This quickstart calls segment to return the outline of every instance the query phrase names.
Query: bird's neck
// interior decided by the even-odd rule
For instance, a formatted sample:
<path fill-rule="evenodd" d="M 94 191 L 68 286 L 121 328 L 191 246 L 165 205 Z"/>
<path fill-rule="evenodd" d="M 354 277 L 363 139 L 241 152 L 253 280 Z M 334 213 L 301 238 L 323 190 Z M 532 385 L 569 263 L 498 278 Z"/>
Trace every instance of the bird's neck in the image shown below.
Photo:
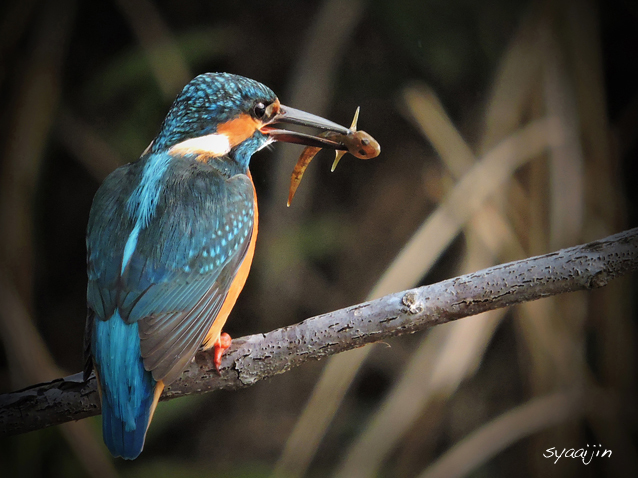
<path fill-rule="evenodd" d="M 228 155 L 231 160 L 238 165 L 242 172 L 248 171 L 249 164 L 253 154 L 270 144 L 272 140 L 260 133 L 256 133 L 256 134 L 232 148 Z"/>
<path fill-rule="evenodd" d="M 249 138 L 249 139 L 234 147 L 226 155 L 215 157 L 206 157 L 205 162 L 220 172 L 221 175 L 228 178 L 238 174 L 248 174 L 250 161 L 254 153 L 267 145 L 270 141 L 265 141 L 261 138 Z"/>

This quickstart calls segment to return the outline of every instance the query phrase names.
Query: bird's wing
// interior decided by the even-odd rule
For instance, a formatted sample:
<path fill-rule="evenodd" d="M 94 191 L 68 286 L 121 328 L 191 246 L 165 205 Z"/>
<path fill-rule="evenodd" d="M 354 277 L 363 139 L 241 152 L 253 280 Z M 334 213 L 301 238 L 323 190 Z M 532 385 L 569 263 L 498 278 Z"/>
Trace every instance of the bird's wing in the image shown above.
<path fill-rule="evenodd" d="M 199 169 L 174 171 L 159 198 L 155 213 L 146 226 L 139 231 L 135 247 L 125 268 L 120 271 L 122 259 L 108 263 L 100 259 L 101 255 L 92 253 L 92 245 L 99 247 L 101 239 L 93 237 L 91 223 L 89 229 L 89 289 L 88 296 L 89 306 L 102 320 L 111 316 L 114 309 L 118 308 L 122 317 L 129 323 L 138 322 L 142 355 L 146 369 L 152 372 L 155 380 L 163 380 L 168 383 L 177 378 L 200 346 L 219 312 L 251 241 L 254 221 L 254 190 L 250 179 L 242 174 L 226 179 L 217 172 Z M 114 256 L 122 257 L 126 242 L 116 234 L 112 234 L 116 241 L 114 249 L 121 251 Z M 129 232 L 135 228 L 129 224 Z"/>

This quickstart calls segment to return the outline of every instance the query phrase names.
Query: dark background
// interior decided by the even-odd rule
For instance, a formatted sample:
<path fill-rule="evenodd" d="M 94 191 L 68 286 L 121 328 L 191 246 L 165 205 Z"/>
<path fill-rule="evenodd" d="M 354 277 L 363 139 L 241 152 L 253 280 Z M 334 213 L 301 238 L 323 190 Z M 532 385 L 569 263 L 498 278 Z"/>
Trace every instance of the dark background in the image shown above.
<path fill-rule="evenodd" d="M 224 70 L 256 79 L 272 88 L 283 102 L 349 126 L 355 107 L 361 106 L 359 126 L 380 141 L 383 154 L 367 163 L 346 155 L 335 172 L 330 174 L 331 152 L 320 153 L 309 168 L 290 209 L 285 207 L 289 177 L 301 147 L 281 143 L 254 155 L 251 166 L 260 204 L 260 233 L 252 272 L 225 329 L 234 337 L 262 332 L 364 300 L 397 254 L 473 163 L 454 166 L 454 159 L 473 152 L 477 159 L 530 123 L 551 115 L 561 123 L 540 153 L 527 162 L 481 206 L 443 248 L 421 252 L 438 259 L 432 268 L 423 270 L 421 284 L 604 237 L 638 225 L 637 195 L 638 73 L 638 5 L 630 0 L 592 1 L 388 1 L 262 2 L 9 0 L 0 9 L 0 246 L 0 393 L 81 370 L 86 286 L 84 233 L 92 198 L 102 179 L 117 166 L 136 159 L 153 138 L 176 93 L 197 73 Z M 427 346 L 439 351 L 418 365 L 426 333 L 392 340 L 390 348 L 375 344 L 316 450 L 305 476 L 332 476 L 349 457 L 356 464 L 354 446 L 383 408 L 401 410 L 389 395 L 410 363 L 416 363 L 415 395 L 429 394 L 401 433 L 371 433 L 386 449 L 369 448 L 377 476 L 415 477 L 460 440 L 516 406 L 528 411 L 528 425 L 505 421 L 503 427 L 517 436 L 490 455 L 479 448 L 462 459 L 485 455 L 471 476 L 628 476 L 638 468 L 636 400 L 636 275 L 615 281 L 604 289 L 547 299 L 486 318 L 483 343 L 470 347 L 453 328 L 430 338 Z M 309 363 L 284 375 L 239 392 L 220 392 L 159 404 L 142 456 L 134 462 L 112 461 L 101 441 L 100 418 L 0 440 L 0 476 L 270 476 L 277 462 L 280 476 L 302 476 L 304 467 L 281 458 L 287 440 L 325 364 Z M 547 448 L 583 448 L 592 443 L 614 451 L 611 459 L 594 459 L 590 465 L 563 457 L 556 465 L 541 456 Z M 539 426 L 552 408 L 526 409 L 534 399 L 586 390 L 575 406 L 558 411 L 555 423 Z M 451 384 L 420 389 L 444 350 L 460 361 L 437 369 Z M 467 363 L 458 365 L 467 350 L 476 350 Z M 437 117 L 447 130 L 431 127 Z"/>

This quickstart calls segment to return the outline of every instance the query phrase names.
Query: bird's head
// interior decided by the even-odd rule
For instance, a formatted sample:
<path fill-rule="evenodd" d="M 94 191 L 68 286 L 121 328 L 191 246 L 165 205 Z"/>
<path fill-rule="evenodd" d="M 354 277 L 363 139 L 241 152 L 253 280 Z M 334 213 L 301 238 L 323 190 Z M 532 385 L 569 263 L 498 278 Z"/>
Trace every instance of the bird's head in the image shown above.
<path fill-rule="evenodd" d="M 160 132 L 150 146 L 150 152 L 166 151 L 206 159 L 228 155 L 246 169 L 251 155 L 273 141 L 282 141 L 326 148 L 345 149 L 344 145 L 321 137 L 279 129 L 273 126 L 278 123 L 292 123 L 348 134 L 348 129 L 323 118 L 282 105 L 272 90 L 259 82 L 237 75 L 225 73 L 207 73 L 198 76 L 188 83 L 177 97 L 163 123 Z"/>

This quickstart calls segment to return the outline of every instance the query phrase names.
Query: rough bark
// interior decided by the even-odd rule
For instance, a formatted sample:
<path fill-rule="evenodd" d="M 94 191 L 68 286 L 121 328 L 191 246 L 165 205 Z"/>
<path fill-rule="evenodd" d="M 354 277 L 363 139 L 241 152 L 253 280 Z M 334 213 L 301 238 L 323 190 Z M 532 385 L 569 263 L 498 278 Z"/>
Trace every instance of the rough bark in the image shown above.
<path fill-rule="evenodd" d="M 588 244 L 497 266 L 430 285 L 389 295 L 382 298 L 311 318 L 297 324 L 260 334 L 235 339 L 222 360 L 221 376 L 217 376 L 210 354 L 199 353 L 177 381 L 165 389 L 162 400 L 220 389 L 239 389 L 284 372 L 311 359 L 317 359 L 392 337 L 423 330 L 429 327 L 486 311 L 562 293 L 601 287 L 614 278 L 638 268 L 638 227 Z M 5 434 L 17 434 L 99 414 L 100 406 L 95 379 L 82 383 L 81 374 L 77 374 L 0 396 L 0 430 Z"/>

